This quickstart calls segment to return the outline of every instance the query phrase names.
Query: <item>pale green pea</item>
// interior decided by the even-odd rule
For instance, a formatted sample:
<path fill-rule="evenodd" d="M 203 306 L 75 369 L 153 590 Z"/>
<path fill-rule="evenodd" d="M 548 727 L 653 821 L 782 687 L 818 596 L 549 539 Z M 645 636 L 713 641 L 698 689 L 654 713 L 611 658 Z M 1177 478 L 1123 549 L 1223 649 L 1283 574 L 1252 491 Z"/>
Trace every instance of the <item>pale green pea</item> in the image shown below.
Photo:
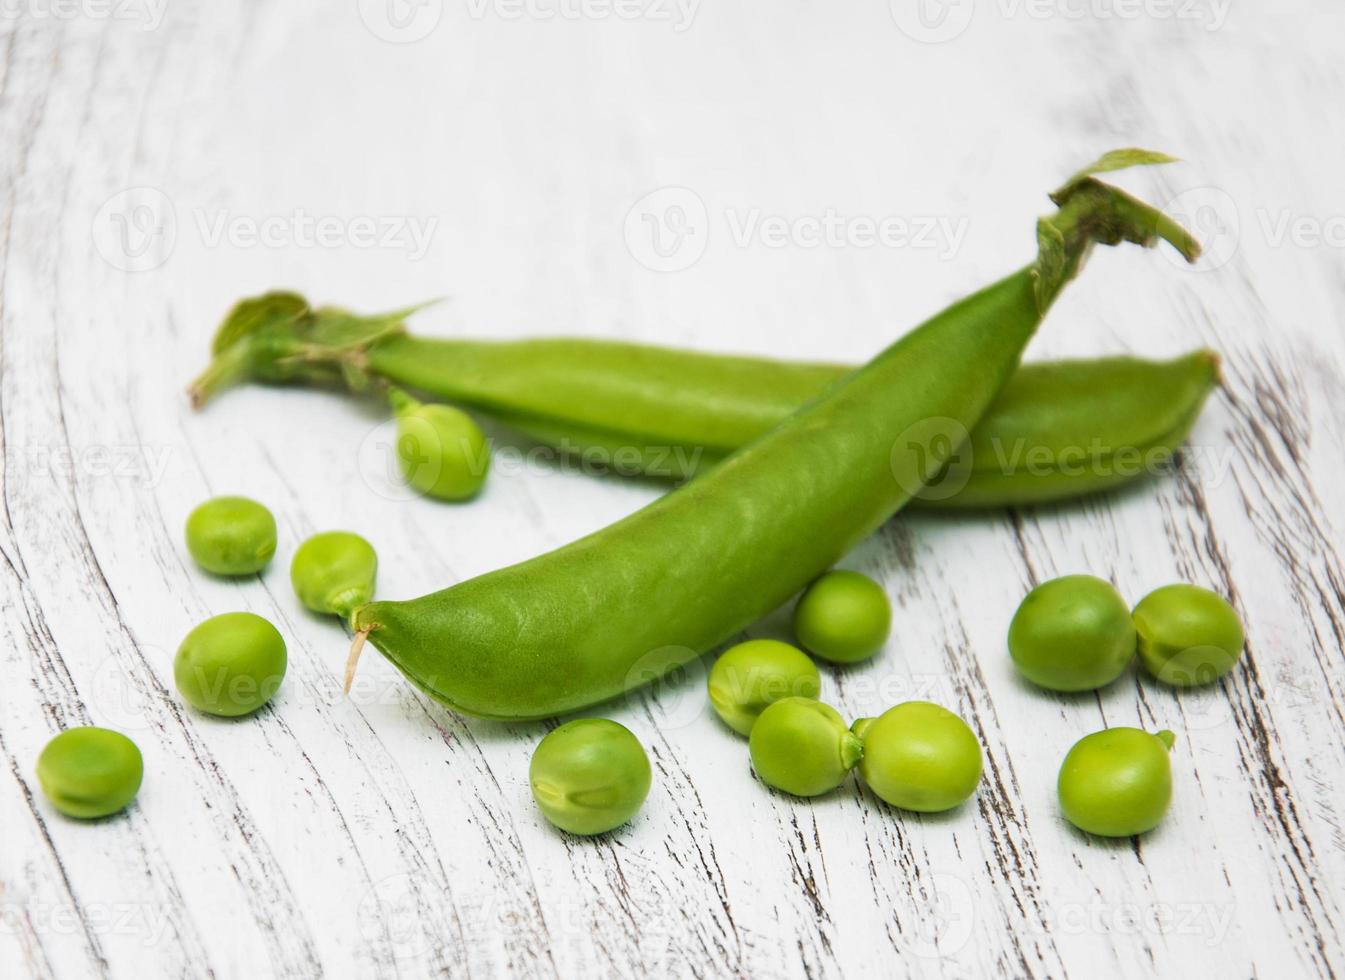
<path fill-rule="evenodd" d="M 121 733 L 97 727 L 78 727 L 65 730 L 50 740 L 39 755 L 36 766 L 36 773 L 40 787 L 56 809 L 68 816 L 85 819 L 103 817 L 118 812 L 130 803 L 137 793 L 143 778 L 143 760 L 139 749 L 131 739 Z"/>
<path fill-rule="evenodd" d="M 863 752 L 862 741 L 849 730 L 841 716 L 834 708 L 810 698 L 788 697 L 775 702 L 764 709 L 752 727 L 749 738 L 749 750 L 753 766 L 759 778 L 772 787 L 797 796 L 810 797 L 823 794 L 839 786 L 849 771 L 858 763 Z"/>
<path fill-rule="evenodd" d="M 1060 806 L 1065 818 L 1080 829 L 1099 836 L 1124 837 L 1143 833 L 1158 825 L 1171 802 L 1172 786 L 1169 752 L 1174 742 L 1174 733 L 1164 730 L 1154 735 L 1135 728 L 1120 727 L 1103 730 L 1084 737 L 1071 748 L 1060 769 L 1057 787 Z"/>
<path fill-rule="evenodd" d="M 820 695 L 821 681 L 817 667 L 807 655 L 789 644 L 769 639 L 755 639 L 736 645 L 721 655 L 709 672 L 707 683 L 710 700 L 718 716 L 739 734 L 747 735 L 762 711 L 775 701 L 791 696 L 814 698 Z"/>
<path fill-rule="evenodd" d="M 397 420 L 396 454 L 403 473 L 409 485 L 425 495 L 448 501 L 462 501 L 473 497 L 481 488 L 489 471 L 490 449 L 484 433 L 470 415 L 448 405 L 421 403 L 399 389 L 392 388 L 389 395 Z"/>
<path fill-rule="evenodd" d="M 831 571 L 818 578 L 803 593 L 796 607 L 794 617 L 795 634 L 803 647 L 818 657 L 837 663 L 851 663 L 866 659 L 881 649 L 890 631 L 891 609 L 887 595 L 874 580 L 854 571 Z"/>
<path fill-rule="evenodd" d="M 349 531 L 330 531 L 316 534 L 305 540 L 294 553 L 290 571 L 293 588 L 303 605 L 314 612 L 337 615 L 348 622 L 355 610 L 372 600 L 377 570 L 377 556 L 372 546 L 362 537 Z"/>
<path fill-rule="evenodd" d="M 580 719 L 564 724 L 546 735 L 536 748 L 530 764 L 529 775 L 533 796 L 546 819 L 558 828 L 580 836 L 605 833 L 629 821 L 638 812 L 649 792 L 653 775 L 646 753 L 636 736 L 619 723 L 604 719 Z"/>
<path fill-rule="evenodd" d="M 1008 649 L 1016 667 L 1027 679 L 1040 686 L 1062 692 L 1090 690 L 1106 686 L 1122 674 L 1136 653 L 1136 631 L 1125 601 L 1107 581 L 1088 575 L 1069 575 L 1044 582 L 1028 594 L 1013 617 L 1008 634 Z"/>
<path fill-rule="evenodd" d="M 893 806 L 919 812 L 940 812 L 957 806 L 973 795 L 982 774 L 981 746 L 969 726 L 958 716 L 935 703 L 912 701 L 894 706 L 878 717 L 857 720 L 852 729 L 863 742 L 863 756 L 857 768 L 862 779 L 876 795 Z"/>
<path fill-rule="evenodd" d="M 271 623 L 259 616 L 245 611 L 215 616 L 199 624 L 182 641 L 174 660 L 174 675 L 177 687 L 185 699 L 197 709 L 210 714 L 232 717 L 255 711 L 270 700 L 281 684 L 287 667 L 287 651 L 283 638 Z"/>
<path fill-rule="evenodd" d="M 1132 614 L 1139 638 L 1138 644 L 1140 659 L 1147 672 L 1160 681 L 1180 687 L 1193 686 L 1212 682 L 1234 668 L 1246 643 L 1243 627 L 1235 610 L 1226 600 L 1212 591 L 1191 584 L 1174 584 L 1157 589 L 1139 601 Z"/>
<path fill-rule="evenodd" d="M 206 501 L 193 510 L 186 521 L 185 534 L 188 551 L 201 567 L 214 574 L 232 576 L 250 575 L 260 571 L 268 564 L 276 549 L 277 531 L 274 517 L 265 506 L 248 498 L 237 496 L 221 496 Z"/>

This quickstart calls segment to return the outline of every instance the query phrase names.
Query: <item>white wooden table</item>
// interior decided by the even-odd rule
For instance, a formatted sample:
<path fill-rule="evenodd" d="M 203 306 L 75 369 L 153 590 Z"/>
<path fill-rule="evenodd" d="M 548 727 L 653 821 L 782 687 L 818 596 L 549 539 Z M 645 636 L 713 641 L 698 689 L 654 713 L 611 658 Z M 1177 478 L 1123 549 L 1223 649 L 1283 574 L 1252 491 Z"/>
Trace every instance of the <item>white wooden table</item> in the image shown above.
<path fill-rule="evenodd" d="M 913 9 L 867 4 L 442 0 L 277 4 L 192 0 L 15 0 L 0 21 L 0 413 L 4 479 L 0 523 L 0 977 L 828 976 L 1338 976 L 1345 968 L 1345 836 L 1339 782 L 1345 770 L 1345 566 L 1340 549 L 1345 473 L 1343 14 L 1324 3 L 961 4 Z M 1225 387 L 1206 408 L 1180 474 L 1086 505 L 967 517 L 899 516 L 849 561 L 884 581 L 898 613 L 889 647 L 863 668 L 824 673 L 824 697 L 851 718 L 915 696 L 939 701 L 974 721 L 988 761 L 981 792 L 960 811 L 928 819 L 889 810 L 853 784 L 811 803 L 771 794 L 751 776 L 745 746 L 707 714 L 698 677 L 598 710 L 635 730 L 654 760 L 655 789 L 632 826 L 592 842 L 565 838 L 544 823 L 528 795 L 526 764 L 544 727 L 462 719 L 418 696 L 379 656 L 366 656 L 355 697 L 339 696 L 346 635 L 297 606 L 285 571 L 294 546 L 313 530 L 351 526 L 378 544 L 383 597 L 413 596 L 561 544 L 652 499 L 651 485 L 558 473 L 502 452 L 485 496 L 466 508 L 402 498 L 379 479 L 379 410 L 324 393 L 249 387 L 194 415 L 181 392 L 233 299 L 279 285 L 370 312 L 442 294 L 447 301 L 414 321 L 427 334 L 579 334 L 803 357 L 862 359 L 928 313 L 1029 258 L 1045 190 L 1103 150 L 1124 144 L 1163 148 L 1189 162 L 1117 180 L 1194 223 L 1210 253 L 1198 270 L 1138 249 L 1103 250 L 1055 309 L 1029 355 L 1171 354 L 1207 344 L 1225 355 Z M 1178 694 L 1132 675 L 1096 696 L 1058 697 L 1028 688 L 1013 672 L 1002 641 L 1015 604 L 1035 581 L 1075 570 L 1110 577 L 1131 598 L 1174 579 L 1201 582 L 1231 596 L 1249 628 L 1244 664 L 1214 688 Z M 1062 822 L 1053 800 L 1057 764 L 1074 739 L 1108 724 L 1175 730 L 1175 802 L 1165 824 L 1139 841 L 1090 840 Z M 288 639 L 291 671 L 272 707 L 241 721 L 212 720 L 182 706 L 171 681 L 171 654 L 192 624 L 234 608 L 268 616 Z M 57 730 L 91 722 L 128 731 L 146 755 L 144 790 L 126 814 L 88 825 L 61 818 L 39 794 L 32 765 Z M 259 580 L 213 581 L 191 566 L 180 529 L 191 506 L 222 491 L 267 501 L 282 526 L 278 559 Z M 904 219 L 911 236 L 867 246 L 863 227 Z"/>

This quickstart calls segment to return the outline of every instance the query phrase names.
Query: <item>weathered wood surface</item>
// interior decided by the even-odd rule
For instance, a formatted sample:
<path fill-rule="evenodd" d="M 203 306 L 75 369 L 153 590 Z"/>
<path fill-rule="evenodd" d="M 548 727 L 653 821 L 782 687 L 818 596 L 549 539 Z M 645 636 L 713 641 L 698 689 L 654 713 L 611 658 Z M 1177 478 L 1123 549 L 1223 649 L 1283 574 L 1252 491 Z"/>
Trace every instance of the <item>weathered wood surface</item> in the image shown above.
<path fill-rule="evenodd" d="M 0 976 L 713 976 L 1335 976 L 1345 970 L 1345 850 L 1339 784 L 1345 765 L 1342 335 L 1345 227 L 1342 16 L 1329 4 L 951 5 L 921 23 L 902 5 L 636 5 L 625 20 L 596 3 L 255 4 L 118 0 L 118 6 L 12 4 L 0 24 L 0 415 L 4 473 L 0 526 Z M 707 715 L 697 677 L 602 710 L 635 730 L 653 755 L 656 788 L 633 826 L 599 841 L 568 840 L 545 825 L 528 797 L 526 762 L 544 727 L 464 720 L 426 701 L 371 655 L 353 699 L 339 696 L 344 634 L 298 608 L 285 574 L 292 548 L 312 530 L 349 525 L 377 542 L 383 596 L 412 596 L 554 546 L 639 507 L 656 489 L 502 459 L 483 498 L 466 508 L 398 497 L 380 478 L 378 408 L 304 392 L 249 388 L 193 415 L 180 391 L 204 360 L 210 330 L 233 298 L 281 284 L 364 310 L 446 295 L 420 330 L 500 336 L 572 333 L 807 357 L 860 359 L 929 312 L 1031 255 L 1031 224 L 1052 182 L 1107 147 L 1131 144 L 1167 149 L 1188 163 L 1119 179 L 1197 224 L 1212 253 L 1200 270 L 1135 250 L 1102 252 L 1054 311 L 1030 356 L 1218 348 L 1227 382 L 1201 419 L 1181 473 L 1090 504 L 977 517 L 901 516 L 851 559 L 889 587 L 899 619 L 887 651 L 863 668 L 825 673 L 824 696 L 851 717 L 918 695 L 969 717 L 986 745 L 986 780 L 974 803 L 937 819 L 895 813 L 852 784 L 815 803 L 774 796 L 752 779 L 744 746 Z M 1097 696 L 1058 697 L 1031 690 L 1012 673 L 1002 639 L 1015 603 L 1034 581 L 1074 570 L 1109 576 L 1132 598 L 1174 578 L 1205 583 L 1234 597 L 1251 638 L 1243 666 L 1213 689 L 1179 694 L 1131 676 Z M 1168 821 L 1141 841 L 1106 844 L 1071 831 L 1053 805 L 1057 763 L 1076 737 L 1111 723 L 1172 728 L 1177 793 Z M 171 652 L 194 622 L 236 608 L 267 615 L 289 639 L 291 672 L 272 708 L 233 723 L 184 709 L 171 684 Z M 127 814 L 89 825 L 60 818 L 39 794 L 32 763 L 55 731 L 82 722 L 117 726 L 139 740 L 148 768 L 140 799 Z M 259 581 L 211 581 L 191 567 L 180 538 L 185 513 L 207 495 L 231 490 L 268 501 L 281 521 L 281 553 Z M 765 218 L 826 218 L 903 219 L 935 231 L 901 246 L 847 241 L 772 245 Z"/>

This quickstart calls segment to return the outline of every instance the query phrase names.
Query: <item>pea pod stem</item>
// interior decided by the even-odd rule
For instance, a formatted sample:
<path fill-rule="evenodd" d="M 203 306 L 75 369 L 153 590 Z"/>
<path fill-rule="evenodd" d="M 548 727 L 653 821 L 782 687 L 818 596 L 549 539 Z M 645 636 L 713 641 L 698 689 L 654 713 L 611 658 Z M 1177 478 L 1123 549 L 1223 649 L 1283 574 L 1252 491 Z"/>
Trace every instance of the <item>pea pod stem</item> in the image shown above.
<path fill-rule="evenodd" d="M 1021 353 L 1060 290 L 1077 273 L 1093 242 L 1151 244 L 1161 235 L 1193 260 L 1199 247 L 1150 208 L 1085 175 L 1054 196 L 1059 210 L 1039 221 L 1037 261 L 965 298 L 933 317 L 722 463 L 615 524 L 546 554 L 410 601 L 370 603 L 355 612 L 354 624 L 409 680 L 439 702 L 471 714 L 517 720 L 548 717 L 596 704 L 650 681 L 705 652 L 786 601 L 911 499 L 941 468 L 955 449 L 941 422 L 966 430 L 977 423 L 1015 370 Z"/>

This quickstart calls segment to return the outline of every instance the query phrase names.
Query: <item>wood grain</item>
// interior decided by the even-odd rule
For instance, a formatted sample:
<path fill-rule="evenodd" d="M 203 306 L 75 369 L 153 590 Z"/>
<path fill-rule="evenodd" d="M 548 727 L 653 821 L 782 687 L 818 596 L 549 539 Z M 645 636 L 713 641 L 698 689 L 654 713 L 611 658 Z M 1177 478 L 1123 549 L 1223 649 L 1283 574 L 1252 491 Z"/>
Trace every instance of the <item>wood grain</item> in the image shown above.
<path fill-rule="evenodd" d="M 1345 565 L 1340 544 L 1345 476 L 1345 187 L 1341 11 L 1305 0 L 1259 9 L 1241 4 L 949 4 L 921 23 L 906 6 L 660 2 L 613 8 L 590 2 L 273 5 L 135 0 L 55 8 L 24 0 L 0 17 L 0 663 L 0 977 L 825 976 L 1320 976 L 1345 972 L 1345 843 L 1338 785 L 1345 770 Z M 1034 343 L 1031 357 L 1216 348 L 1225 374 L 1178 471 L 1102 500 L 995 515 L 901 515 L 849 560 L 886 583 L 899 617 L 889 648 L 869 665 L 824 673 L 824 696 L 851 718 L 918 696 L 967 716 L 986 748 L 986 779 L 974 802 L 945 817 L 902 815 L 855 784 L 810 803 L 773 794 L 752 777 L 744 745 L 705 712 L 702 667 L 600 711 L 631 727 L 651 752 L 656 788 L 630 827 L 595 841 L 572 840 L 546 826 L 528 796 L 527 760 L 544 727 L 463 719 L 424 699 L 372 655 L 350 700 L 341 698 L 342 630 L 298 607 L 285 572 L 295 545 L 315 529 L 350 526 L 376 542 L 383 596 L 412 596 L 553 547 L 641 506 L 657 488 L 527 462 L 504 432 L 487 493 L 468 508 L 402 498 L 379 475 L 387 429 L 379 407 L 301 391 L 249 388 L 193 415 L 181 389 L 204 362 L 211 328 L 236 297 L 278 286 L 370 311 L 445 295 L 415 322 L 424 332 L 489 336 L 579 334 L 813 358 L 860 360 L 929 312 L 1026 259 L 1045 190 L 1076 166 L 1118 144 L 1160 147 L 1188 162 L 1120 181 L 1196 225 L 1210 254 L 1198 270 L 1137 250 L 1099 251 Z M 1032 690 L 1012 672 L 1002 642 L 1009 616 L 1034 582 L 1075 570 L 1111 577 L 1128 597 L 1180 578 L 1224 591 L 1246 619 L 1244 663 L 1214 688 L 1176 693 L 1132 674 L 1101 693 L 1063 697 Z M 1163 827 L 1137 841 L 1102 842 L 1072 831 L 1053 804 L 1057 762 L 1080 735 L 1113 723 L 1173 729 L 1176 802 Z M 290 674 L 272 707 L 239 722 L 206 718 L 182 706 L 171 681 L 171 653 L 192 624 L 235 608 L 272 619 L 290 642 Z M 62 819 L 39 794 L 32 764 L 60 728 L 91 722 L 128 731 L 146 754 L 145 788 L 126 814 L 88 824 Z M 275 566 L 241 583 L 207 578 L 185 556 L 180 527 L 192 505 L 221 491 L 264 499 L 281 521 Z M 693 206 L 692 263 L 626 233 L 636 203 L 665 187 Z M 859 244 L 853 224 L 897 218 L 929 234 L 899 246 Z M 805 227 L 830 216 L 844 223 L 840 241 L 810 244 Z M 751 633 L 780 635 L 776 616 Z"/>

